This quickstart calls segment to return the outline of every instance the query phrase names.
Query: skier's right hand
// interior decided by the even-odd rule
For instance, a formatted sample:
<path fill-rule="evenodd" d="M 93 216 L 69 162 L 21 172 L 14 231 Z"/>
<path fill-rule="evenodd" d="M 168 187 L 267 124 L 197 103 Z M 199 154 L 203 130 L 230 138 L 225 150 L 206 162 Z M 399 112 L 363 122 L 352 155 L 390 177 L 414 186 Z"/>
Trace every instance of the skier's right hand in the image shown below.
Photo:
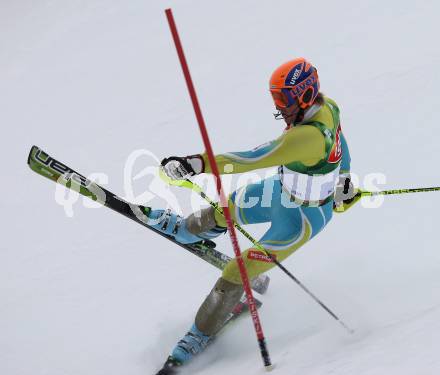
<path fill-rule="evenodd" d="M 345 203 L 348 204 L 352 202 L 354 197 L 356 193 L 355 189 L 351 181 L 351 177 L 349 173 L 345 174 L 341 174 L 339 177 L 339 180 L 336 186 L 334 197 L 334 208 L 341 206 Z"/>
<path fill-rule="evenodd" d="M 166 175 L 170 178 L 176 180 L 180 180 L 187 179 L 188 177 L 203 173 L 204 169 L 204 162 L 202 156 L 198 154 L 184 157 L 173 156 L 165 158 L 161 161 L 161 166 Z"/>

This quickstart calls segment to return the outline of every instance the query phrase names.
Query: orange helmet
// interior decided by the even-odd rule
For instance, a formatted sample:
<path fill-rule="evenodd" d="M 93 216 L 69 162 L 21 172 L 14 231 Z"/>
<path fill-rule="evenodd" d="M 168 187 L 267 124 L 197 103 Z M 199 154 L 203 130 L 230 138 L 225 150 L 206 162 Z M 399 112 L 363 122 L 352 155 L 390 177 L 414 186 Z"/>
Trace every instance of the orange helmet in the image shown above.
<path fill-rule="evenodd" d="M 317 70 L 305 58 L 297 58 L 283 64 L 274 71 L 270 79 L 270 91 L 276 106 L 281 109 L 289 107 L 297 102 L 300 108 L 306 109 L 312 105 L 318 94 L 320 86 Z"/>

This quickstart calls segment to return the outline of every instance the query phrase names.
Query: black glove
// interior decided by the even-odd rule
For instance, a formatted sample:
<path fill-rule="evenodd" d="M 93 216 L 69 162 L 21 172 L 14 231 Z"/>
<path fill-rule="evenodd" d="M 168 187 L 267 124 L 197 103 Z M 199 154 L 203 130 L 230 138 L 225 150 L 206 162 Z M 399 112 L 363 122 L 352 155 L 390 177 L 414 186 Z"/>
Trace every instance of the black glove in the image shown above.
<path fill-rule="evenodd" d="M 339 176 L 339 180 L 336 186 L 334 197 L 334 208 L 338 207 L 344 204 L 344 203 L 348 204 L 352 202 L 356 194 L 355 189 L 352 183 L 350 174 L 342 174 Z"/>
<path fill-rule="evenodd" d="M 161 162 L 161 166 L 166 175 L 172 179 L 177 180 L 181 180 L 204 172 L 204 163 L 203 159 L 201 155 L 192 155 L 184 157 L 172 156 L 168 158 L 164 158 Z"/>

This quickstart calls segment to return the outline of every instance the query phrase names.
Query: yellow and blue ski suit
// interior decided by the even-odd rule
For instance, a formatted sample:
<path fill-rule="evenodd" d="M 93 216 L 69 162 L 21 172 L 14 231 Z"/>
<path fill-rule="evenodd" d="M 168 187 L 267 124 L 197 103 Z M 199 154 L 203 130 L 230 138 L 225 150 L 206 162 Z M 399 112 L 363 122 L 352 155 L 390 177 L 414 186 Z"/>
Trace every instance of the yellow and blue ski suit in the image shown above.
<path fill-rule="evenodd" d="M 333 212 L 333 195 L 335 184 L 333 176 L 349 172 L 351 160 L 347 143 L 340 127 L 339 108 L 334 101 L 326 97 L 323 104 L 315 108 L 312 115 L 302 122 L 287 130 L 278 138 L 250 151 L 225 153 L 215 157 L 220 173 L 241 173 L 263 168 L 279 166 L 279 173 L 260 182 L 245 186 L 232 193 L 229 198 L 229 206 L 234 220 L 241 225 L 270 222 L 270 227 L 259 241 L 278 261 L 282 261 L 320 232 L 331 220 Z M 243 252 L 243 257 L 250 279 L 269 270 L 275 265 L 265 253 L 252 247 Z M 329 183 L 323 185 L 329 190 L 318 192 L 317 200 L 307 198 L 308 182 L 323 176 L 330 176 Z M 232 260 L 223 271 L 223 278 L 239 285 L 241 280 L 236 261 Z M 299 178 L 305 178 L 304 192 L 298 199 L 296 185 L 291 182 Z M 219 226 L 226 227 L 225 218 L 216 212 L 216 221 Z M 211 173 L 206 155 L 204 153 L 205 173 Z"/>

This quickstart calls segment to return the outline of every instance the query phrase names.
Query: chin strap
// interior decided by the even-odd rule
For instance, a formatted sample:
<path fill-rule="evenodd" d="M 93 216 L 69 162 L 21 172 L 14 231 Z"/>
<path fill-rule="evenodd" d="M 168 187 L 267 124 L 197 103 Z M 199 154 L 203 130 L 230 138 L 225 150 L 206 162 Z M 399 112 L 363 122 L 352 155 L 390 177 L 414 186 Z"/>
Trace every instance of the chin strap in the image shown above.
<path fill-rule="evenodd" d="M 292 124 L 287 125 L 287 128 L 290 128 L 292 126 L 296 126 L 294 125 L 303 121 L 308 110 L 300 109 L 299 109 L 298 113 Z M 277 112 L 273 113 L 275 120 L 285 120 L 285 118 L 283 114 L 279 109 Z M 315 114 L 316 112 L 312 113 Z M 311 117 L 314 115 L 310 116 Z"/>

